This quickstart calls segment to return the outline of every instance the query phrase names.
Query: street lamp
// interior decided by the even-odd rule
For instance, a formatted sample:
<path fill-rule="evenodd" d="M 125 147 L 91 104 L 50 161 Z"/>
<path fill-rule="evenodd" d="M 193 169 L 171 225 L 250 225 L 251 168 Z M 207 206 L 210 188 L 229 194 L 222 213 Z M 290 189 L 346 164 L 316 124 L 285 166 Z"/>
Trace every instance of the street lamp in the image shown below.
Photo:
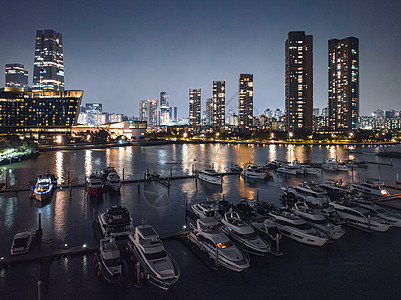
<path fill-rule="evenodd" d="M 289 132 L 289 144 L 292 136 L 293 138 L 293 132 Z"/>

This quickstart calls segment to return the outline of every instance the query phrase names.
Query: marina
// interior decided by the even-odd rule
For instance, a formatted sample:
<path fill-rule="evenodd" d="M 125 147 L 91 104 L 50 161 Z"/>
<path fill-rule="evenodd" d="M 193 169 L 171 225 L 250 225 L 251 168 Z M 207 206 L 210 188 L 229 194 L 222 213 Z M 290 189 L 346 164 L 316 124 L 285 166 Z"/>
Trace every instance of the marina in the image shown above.
<path fill-rule="evenodd" d="M 355 285 L 366 291 L 366 295 L 385 295 L 388 289 L 397 290 L 398 284 L 390 278 L 379 286 L 373 283 L 386 276 L 379 264 L 394 276 L 398 276 L 399 270 L 391 267 L 401 259 L 396 249 L 399 244 L 399 229 L 391 227 L 385 233 L 364 231 L 344 225 L 345 235 L 332 242 L 319 247 L 301 244 L 284 236 L 279 240 L 279 258 L 275 255 L 260 256 L 251 255 L 247 270 L 239 273 L 229 270 L 218 264 L 195 245 L 184 238 L 196 222 L 184 214 L 192 211 L 191 206 L 211 198 L 224 200 L 239 206 L 244 199 L 249 204 L 266 201 L 280 207 L 281 185 L 296 186 L 312 180 L 319 183 L 342 178 L 344 185 L 379 177 L 391 187 L 391 195 L 373 200 L 377 202 L 398 203 L 394 181 L 400 169 L 400 162 L 394 160 L 390 166 L 371 165 L 341 173 L 323 172 L 319 181 L 312 175 L 288 177 L 274 173 L 272 180 L 264 181 L 246 180 L 230 170 L 231 160 L 244 167 L 249 161 L 272 161 L 287 156 L 287 162 L 297 153 L 298 160 L 323 161 L 323 156 L 330 155 L 330 148 L 312 148 L 307 157 L 300 157 L 307 147 L 303 146 L 299 149 L 279 146 L 275 148 L 220 145 L 168 145 L 162 146 L 146 147 L 146 154 L 142 148 L 123 148 L 93 151 L 47 152 L 32 162 L 21 162 L 25 168 L 36 170 L 28 174 L 20 171 L 22 166 L 15 164 L 11 172 L 7 169 L 9 181 L 15 187 L 23 187 L 25 183 L 48 171 L 55 174 L 58 180 L 58 186 L 49 202 L 45 203 L 29 198 L 30 187 L 3 191 L 0 195 L 0 208 L 4 216 L 0 221 L 3 242 L 0 246 L 1 267 L 0 285 L 7 284 L 6 294 L 1 294 L 2 299 L 11 299 L 23 292 L 7 293 L 28 270 L 29 274 L 23 284 L 24 291 L 35 297 L 38 293 L 38 282 L 45 287 L 44 293 L 50 298 L 68 299 L 74 296 L 71 292 L 61 293 L 61 279 L 64 287 L 74 287 L 75 293 L 101 299 L 116 295 L 123 299 L 135 297 L 152 298 L 185 299 L 195 292 L 198 297 L 208 297 L 201 287 L 207 285 L 217 290 L 216 297 L 244 297 L 263 298 L 267 289 L 261 282 L 269 282 L 274 289 L 268 293 L 281 299 L 292 295 L 285 287 L 288 276 L 299 275 L 299 281 L 293 286 L 302 298 L 319 298 L 320 294 L 330 292 L 333 298 L 352 297 Z M 145 280 L 138 285 L 135 267 L 122 244 L 119 248 L 128 267 L 127 276 L 118 287 L 97 276 L 93 260 L 104 232 L 93 221 L 97 221 L 97 215 L 113 205 L 122 205 L 127 208 L 132 218 L 134 227 L 144 224 L 152 225 L 168 251 L 180 267 L 180 279 L 167 291 L 157 288 Z M 97 197 L 90 196 L 84 188 L 85 176 L 112 164 L 121 178 L 120 192 L 108 191 Z M 41 219 L 42 236 L 40 249 L 34 246 L 27 254 L 10 257 L 10 247 L 14 234 L 37 226 L 40 213 Z M 211 184 L 195 178 L 192 171 L 211 163 L 224 178 L 221 186 Z M 322 278 L 322 286 L 314 286 L 306 271 Z M 216 282 L 231 282 L 234 286 L 228 291 L 220 291 Z M 216 146 L 226 155 L 218 161 L 213 155 Z M 328 282 L 342 282 L 344 289 L 336 290 Z M 335 151 L 340 160 L 349 155 L 340 148 Z M 386 253 L 379 249 L 390 243 L 394 247 L 386 247 Z M 364 274 L 371 270 L 375 275 L 369 278 Z M 141 155 L 147 157 L 148 161 L 136 160 Z M 378 163 L 387 163 L 389 159 L 379 158 Z M 168 164 L 169 161 L 180 161 L 180 164 Z M 276 247 L 276 242 L 270 242 L 273 251 Z M 81 290 L 82 282 L 87 282 Z M 203 156 L 210 151 L 210 156 Z"/>

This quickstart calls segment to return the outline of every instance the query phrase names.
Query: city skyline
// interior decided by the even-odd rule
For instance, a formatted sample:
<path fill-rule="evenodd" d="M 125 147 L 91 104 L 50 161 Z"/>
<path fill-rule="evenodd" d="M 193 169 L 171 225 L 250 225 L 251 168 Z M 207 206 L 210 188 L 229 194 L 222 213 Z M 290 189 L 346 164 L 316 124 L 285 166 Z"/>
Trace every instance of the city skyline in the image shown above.
<path fill-rule="evenodd" d="M 101 102 L 107 111 L 136 115 L 139 101 L 143 99 L 157 99 L 160 91 L 167 91 L 174 106 L 186 107 L 188 88 L 196 86 L 203 90 L 202 107 L 212 94 L 210 83 L 214 80 L 226 80 L 226 109 L 233 108 L 237 112 L 238 73 L 254 73 L 254 115 L 260 114 L 267 108 L 284 108 L 284 42 L 289 31 L 300 30 L 314 36 L 314 106 L 321 108 L 327 106 L 327 40 L 355 36 L 360 39 L 360 115 L 369 115 L 376 107 L 379 100 L 382 109 L 399 109 L 397 88 L 401 81 L 396 71 L 399 67 L 398 52 L 400 42 L 397 38 L 400 21 L 397 17 L 400 11 L 400 4 L 394 0 L 379 4 L 365 2 L 362 8 L 357 1 L 351 1 L 345 10 L 345 2 L 340 2 L 332 9 L 319 2 L 310 1 L 300 4 L 291 1 L 281 4 L 257 1 L 252 1 L 245 8 L 234 2 L 227 8 L 227 2 L 216 2 L 216 11 L 210 12 L 211 2 L 193 3 L 189 4 L 177 1 L 172 5 L 157 1 L 151 3 L 135 3 L 111 9 L 103 2 L 92 12 L 84 7 L 94 4 L 66 4 L 59 16 L 50 12 L 58 8 L 57 4 L 42 5 L 40 10 L 33 4 L 25 4 L 22 14 L 24 27 L 10 27 L 12 14 L 7 14 L 2 28 L 3 38 L 8 41 L 1 50 L 0 65 L 3 69 L 6 63 L 17 62 L 25 65 L 29 73 L 33 75 L 33 55 L 35 30 L 40 29 L 52 29 L 63 34 L 66 89 L 81 89 L 85 91 L 84 102 Z M 295 6 L 302 12 L 308 11 L 307 18 L 300 13 L 290 18 L 285 16 L 285 11 Z M 190 26 L 188 11 L 198 8 L 199 14 Z M 100 25 L 98 21 L 110 15 L 120 20 L 114 25 L 109 20 Z M 6 5 L 10 12 L 20 9 L 20 5 L 11 3 Z M 66 18 L 73 12 L 78 14 L 76 23 Z M 179 117 L 185 117 L 188 109 L 179 109 Z M 35 18 L 35 13 L 47 14 L 45 18 Z M 344 16 L 340 19 L 334 12 L 342 12 Z M 239 14 L 246 19 L 238 23 Z M 241 26 L 242 22 L 247 22 L 246 29 Z M 217 22 L 215 17 L 218 13 L 221 17 Z M 32 87 L 32 75 L 28 83 Z M 116 33 L 117 27 L 121 27 L 121 31 Z M 83 13 L 88 16 L 79 18 Z M 180 4 L 180 9 L 174 9 Z M 107 40 L 107 45 L 101 43 Z M 246 53 L 245 58 L 240 53 Z M 151 15 L 153 19 L 146 19 Z"/>

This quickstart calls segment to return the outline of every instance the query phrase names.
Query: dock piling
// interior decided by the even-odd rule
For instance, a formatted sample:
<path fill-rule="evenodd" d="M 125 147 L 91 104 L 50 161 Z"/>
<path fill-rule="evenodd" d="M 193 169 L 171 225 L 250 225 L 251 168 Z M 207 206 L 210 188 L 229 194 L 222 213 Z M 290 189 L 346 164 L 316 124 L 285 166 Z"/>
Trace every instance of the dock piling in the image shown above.
<path fill-rule="evenodd" d="M 37 284 L 37 292 L 38 300 L 42 300 L 43 298 L 43 284 L 42 280 L 39 280 Z"/>
<path fill-rule="evenodd" d="M 280 238 L 280 234 L 278 233 L 276 233 L 276 252 L 279 253 L 280 252 L 279 247 L 280 249 L 279 242 Z"/>
<path fill-rule="evenodd" d="M 218 248 L 216 248 L 215 251 L 215 267 L 217 270 L 219 265 L 218 260 Z"/>
<path fill-rule="evenodd" d="M 38 229 L 41 230 L 42 229 L 41 226 L 41 213 L 39 213 L 38 216 Z"/>

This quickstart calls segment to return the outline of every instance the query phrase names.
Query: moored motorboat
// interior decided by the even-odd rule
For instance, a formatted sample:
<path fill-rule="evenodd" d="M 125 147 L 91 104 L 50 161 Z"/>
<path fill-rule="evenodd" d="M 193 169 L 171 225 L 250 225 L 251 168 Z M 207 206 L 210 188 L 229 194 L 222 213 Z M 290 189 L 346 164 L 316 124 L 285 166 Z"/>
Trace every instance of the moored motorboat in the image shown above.
<path fill-rule="evenodd" d="M 101 177 L 104 187 L 105 187 L 113 191 L 119 191 L 121 187 L 121 180 L 114 167 L 110 166 L 101 171 Z"/>
<path fill-rule="evenodd" d="M 282 210 L 275 210 L 269 213 L 274 219 L 276 225 L 281 234 L 296 241 L 307 244 L 317 246 L 322 246 L 327 242 L 328 238 L 324 233 L 308 224 L 298 216 L 291 212 Z"/>
<path fill-rule="evenodd" d="M 353 189 L 359 192 L 376 196 L 389 196 L 390 194 L 387 190 L 383 188 L 383 183 L 379 180 L 373 179 L 371 180 L 366 180 L 365 182 L 358 184 L 351 184 L 352 189 Z"/>
<path fill-rule="evenodd" d="M 287 165 L 283 165 L 283 166 L 277 168 L 276 171 L 279 173 L 289 175 L 296 175 L 297 173 L 297 169 L 291 166 Z"/>
<path fill-rule="evenodd" d="M 29 252 L 30 249 L 34 238 L 34 231 L 24 231 L 26 232 L 17 233 L 14 237 L 11 248 L 11 255 L 15 255 L 22 254 Z"/>
<path fill-rule="evenodd" d="M 267 172 L 267 170 L 265 167 L 261 167 L 256 165 L 248 164 L 245 168 L 241 173 L 242 176 L 248 179 L 255 180 L 265 180 L 271 177 L 272 176 L 271 173 Z"/>
<path fill-rule="evenodd" d="M 224 232 L 235 242 L 242 248 L 246 251 L 253 254 L 259 255 L 263 255 L 267 254 L 270 250 L 270 245 L 263 240 L 259 237 L 251 226 L 243 221 L 241 219 L 237 212 L 226 212 L 221 221 L 225 225 L 223 228 Z"/>
<path fill-rule="evenodd" d="M 94 172 L 87 176 L 86 177 L 85 182 L 85 186 L 87 190 L 89 195 L 94 196 L 96 197 L 102 193 L 103 187 L 103 183 L 99 174 Z"/>
<path fill-rule="evenodd" d="M 378 217 L 384 220 L 392 226 L 397 227 L 401 227 L 401 215 L 387 211 L 385 208 L 379 206 L 372 201 L 364 199 L 359 198 L 355 198 L 350 202 L 354 203 L 367 210 L 373 215 Z"/>
<path fill-rule="evenodd" d="M 201 218 L 196 221 L 196 225 L 190 224 L 193 231 L 188 234 L 187 238 L 201 249 L 208 255 L 210 259 L 215 260 L 217 256 L 218 264 L 229 269 L 240 272 L 250 267 L 249 260 L 233 243 L 223 232 L 221 228 L 221 224 L 214 218 Z"/>
<path fill-rule="evenodd" d="M 99 251 L 95 253 L 95 266 L 97 266 L 99 270 L 105 279 L 111 282 L 117 281 L 121 279 L 123 271 L 123 265 L 120 252 L 114 239 L 111 235 L 100 240 Z"/>
<path fill-rule="evenodd" d="M 376 216 L 372 214 L 367 210 L 363 208 L 358 205 L 345 201 L 340 202 L 338 201 L 334 201 L 329 204 L 332 205 L 339 216 L 350 225 L 364 229 L 377 231 L 381 232 L 385 232 L 389 229 L 391 225 L 383 219 Z"/>
<path fill-rule="evenodd" d="M 177 282 L 180 276 L 180 271 L 178 265 L 166 250 L 159 236 L 151 225 L 143 225 L 135 227 L 135 233 L 129 236 L 130 240 L 128 246 L 135 255 L 145 271 L 148 281 L 157 286 L 164 289 L 167 289 Z"/>
<path fill-rule="evenodd" d="M 332 158 L 327 158 L 329 159 L 325 159 L 321 167 L 323 170 L 330 171 L 335 171 L 333 172 L 342 171 L 346 171 L 347 173 L 348 169 L 347 166 L 338 162 L 338 161 Z"/>
<path fill-rule="evenodd" d="M 218 218 L 219 214 L 217 205 L 217 201 L 212 200 L 208 200 L 203 202 L 192 204 L 191 207 L 196 216 L 200 217 L 198 218 L 211 217 Z"/>
<path fill-rule="evenodd" d="M 241 173 L 243 170 L 244 169 L 237 164 L 233 164 L 235 163 L 231 162 L 231 166 L 230 168 L 231 172 L 236 173 Z"/>
<path fill-rule="evenodd" d="M 34 188 L 33 192 L 36 200 L 40 201 L 44 201 L 50 199 L 52 196 L 55 185 L 54 183 L 57 182 L 53 174 L 51 174 L 45 173 L 47 174 L 40 175 Z"/>
<path fill-rule="evenodd" d="M 99 213 L 98 218 L 100 227 L 104 235 L 107 236 L 112 235 L 117 241 L 122 240 L 128 240 L 128 236 L 133 230 L 132 220 L 127 209 L 123 206 L 116 205 L 108 207 L 104 213 Z"/>
<path fill-rule="evenodd" d="M 328 238 L 333 239 L 337 239 L 343 236 L 345 232 L 341 227 L 341 225 L 337 225 L 333 224 L 318 210 L 309 208 L 306 203 L 302 202 L 294 203 L 294 210 L 295 214 L 299 216 L 304 220 L 310 225 L 316 228 L 326 234 Z"/>
<path fill-rule="evenodd" d="M 292 194 L 303 201 L 304 201 L 318 207 L 327 207 L 330 200 L 328 196 L 326 191 L 315 184 L 306 182 L 302 184 L 297 186 L 281 186 L 282 191 L 286 194 Z"/>
<path fill-rule="evenodd" d="M 208 183 L 218 185 L 222 185 L 223 180 L 221 174 L 215 171 L 213 167 L 211 166 L 208 167 L 204 169 L 206 170 L 197 171 L 197 178 Z"/>

